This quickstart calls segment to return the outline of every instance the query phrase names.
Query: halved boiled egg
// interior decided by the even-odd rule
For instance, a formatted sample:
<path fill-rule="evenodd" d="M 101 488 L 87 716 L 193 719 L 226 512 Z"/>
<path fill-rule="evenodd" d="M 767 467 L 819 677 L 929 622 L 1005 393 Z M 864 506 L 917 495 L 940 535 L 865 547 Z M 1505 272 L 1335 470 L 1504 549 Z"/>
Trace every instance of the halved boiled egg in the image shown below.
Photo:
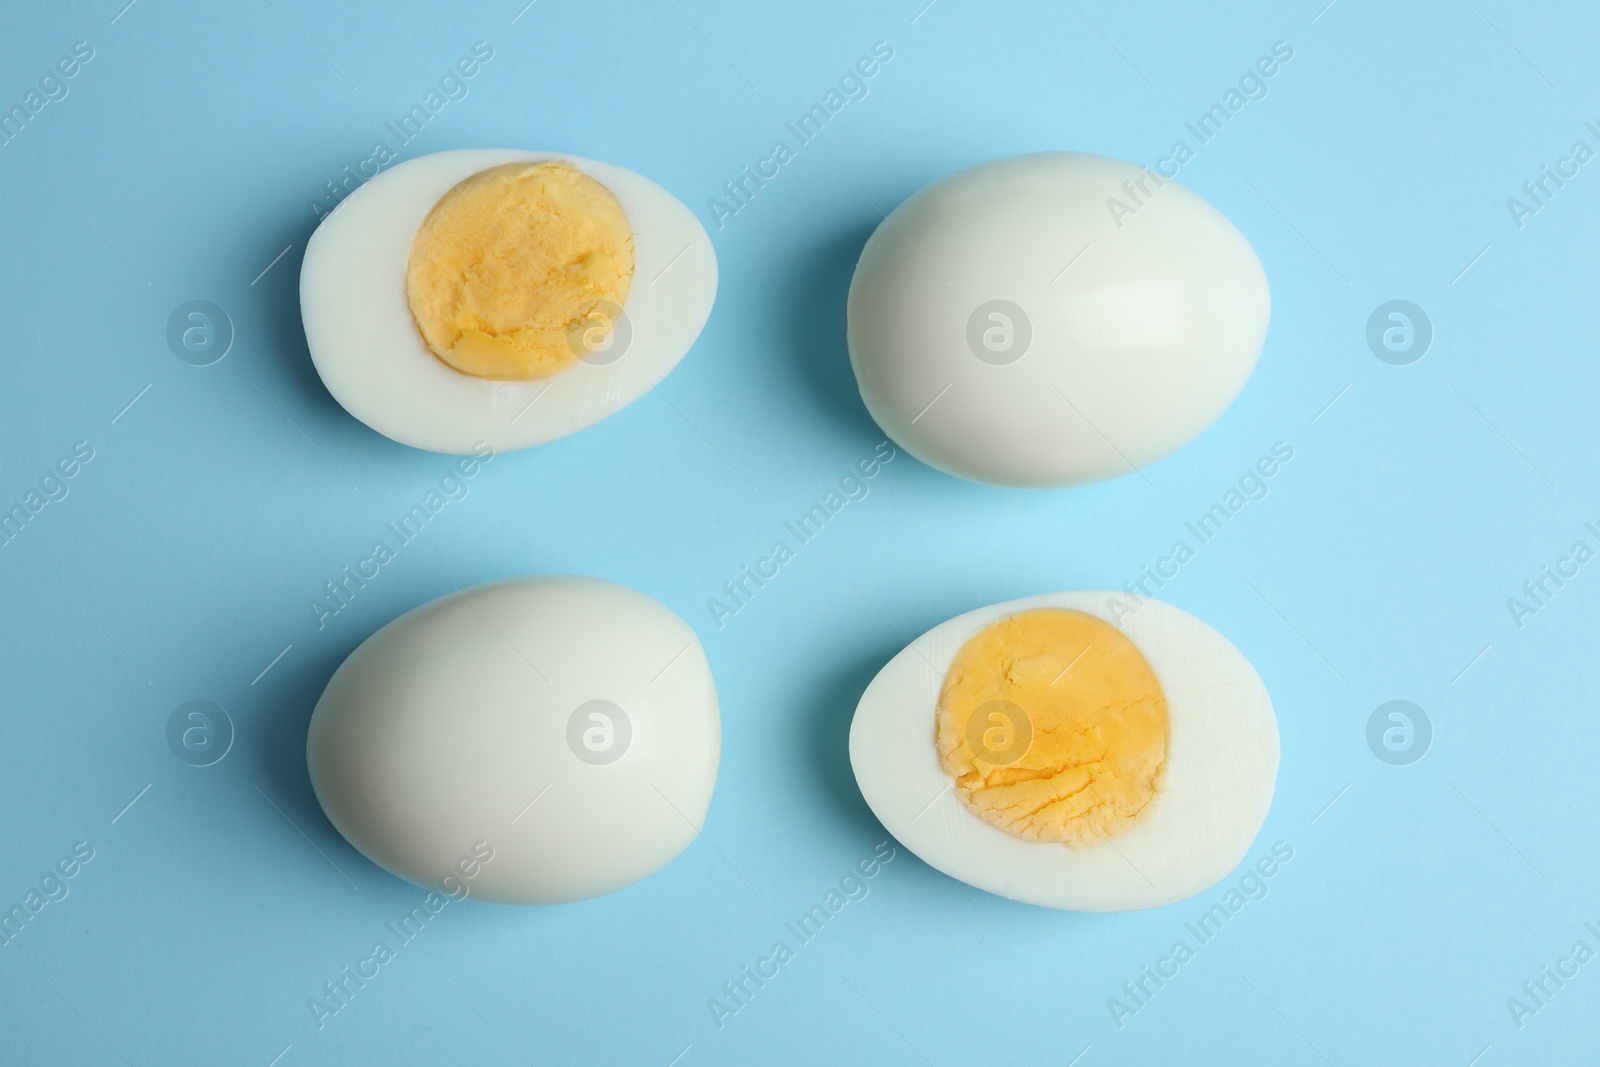
<path fill-rule="evenodd" d="M 889 832 L 930 865 L 978 888 L 1027 903 L 1080 911 L 1118 911 L 1154 907 L 1192 896 L 1225 877 L 1241 861 L 1265 819 L 1274 791 L 1280 749 L 1275 717 L 1266 688 L 1246 658 L 1216 630 L 1178 608 L 1145 598 L 1131 609 L 1122 594 L 1082 591 L 1041 595 L 979 609 L 946 621 L 915 640 L 882 669 L 861 697 L 850 732 L 851 764 L 864 797 Z"/>
<path fill-rule="evenodd" d="M 396 441 L 428 450 L 464 454 L 483 441 L 504 452 L 543 443 L 586 428 L 639 398 L 667 375 L 689 350 L 709 316 L 717 285 L 717 264 L 708 235 L 687 207 L 660 187 L 630 170 L 580 157 L 511 150 L 459 150 L 428 155 L 394 166 L 357 189 L 317 228 L 308 245 L 301 273 L 301 313 L 313 362 L 332 395 L 358 419 Z"/>

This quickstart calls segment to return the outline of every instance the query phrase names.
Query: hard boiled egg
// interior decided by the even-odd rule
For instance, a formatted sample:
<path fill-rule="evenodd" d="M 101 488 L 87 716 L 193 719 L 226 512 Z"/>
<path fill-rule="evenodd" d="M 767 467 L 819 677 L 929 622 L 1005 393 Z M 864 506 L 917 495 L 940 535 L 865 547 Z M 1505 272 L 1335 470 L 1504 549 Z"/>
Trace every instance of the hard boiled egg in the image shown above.
<path fill-rule="evenodd" d="M 314 792 L 333 825 L 363 854 L 395 875 L 454 896 L 521 904 L 558 904 L 606 894 L 643 879 L 688 847 L 700 831 L 711 800 L 720 754 L 720 721 L 711 671 L 693 630 L 667 607 L 628 587 L 592 578 L 559 576 L 507 580 L 443 596 L 390 622 L 355 649 L 334 674 L 313 713 L 306 745 Z"/>
<path fill-rule="evenodd" d="M 1213 628 L 1175 607 L 1148 598 L 1132 604 L 1120 593 L 1065 591 L 993 605 L 951 619 L 916 639 L 881 670 L 861 697 L 850 731 L 850 758 L 862 794 L 885 828 L 928 864 L 973 886 L 1020 901 L 1075 911 L 1118 911 L 1154 907 L 1194 895 L 1226 876 L 1241 861 L 1269 811 L 1279 759 L 1277 723 L 1265 687 L 1245 657 Z"/>
<path fill-rule="evenodd" d="M 1249 242 L 1217 210 L 1191 191 L 1148 168 L 1101 156 L 1057 152 L 1007 158 L 974 166 L 924 188 L 891 212 L 868 240 L 856 268 L 848 298 L 848 346 L 861 394 L 870 414 L 895 442 L 929 465 L 963 478 L 1006 486 L 1056 486 L 1097 481 L 1128 473 L 1175 451 L 1219 417 L 1245 385 L 1265 340 L 1271 304 L 1265 274 Z"/>
<path fill-rule="evenodd" d="M 422 156 L 381 173 L 348 196 L 311 236 L 301 273 L 302 318 L 313 362 L 332 395 L 358 419 L 394 440 L 420 448 L 464 455 L 479 441 L 505 452 L 567 436 L 610 415 L 648 392 L 685 356 L 709 316 L 717 285 L 717 265 L 709 237 L 689 209 L 665 190 L 628 169 L 574 156 L 510 150 L 458 150 Z"/>

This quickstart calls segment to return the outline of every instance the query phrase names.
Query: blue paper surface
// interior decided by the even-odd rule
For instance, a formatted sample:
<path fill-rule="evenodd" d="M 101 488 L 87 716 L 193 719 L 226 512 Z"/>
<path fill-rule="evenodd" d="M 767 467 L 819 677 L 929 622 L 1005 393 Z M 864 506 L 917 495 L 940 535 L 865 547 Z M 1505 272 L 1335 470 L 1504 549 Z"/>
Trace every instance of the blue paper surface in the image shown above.
<path fill-rule="evenodd" d="M 722 1 L 348 4 L 97 2 L 7 11 L 0 56 L 1 176 L 0 510 L 24 509 L 0 548 L 0 909 L 23 908 L 0 944 L 0 1062 L 21 1064 L 612 1063 L 656 1064 L 1545 1063 L 1583 1060 L 1600 1013 L 1595 616 L 1600 602 L 1600 486 L 1593 471 L 1599 122 L 1593 8 L 1567 3 L 1007 3 L 739 4 Z M 1273 325 L 1255 377 L 1217 425 L 1141 475 L 1065 492 L 1013 492 L 957 482 L 901 454 L 736 614 L 718 621 L 706 603 L 883 439 L 857 397 L 844 348 L 844 298 L 857 253 L 885 210 L 963 165 L 1028 150 L 1083 149 L 1158 165 L 1187 143 L 1178 178 L 1225 212 L 1258 249 L 1274 290 Z M 1060 914 L 984 895 L 901 850 L 809 941 L 786 929 L 889 837 L 862 802 L 846 758 L 848 718 L 872 674 L 912 637 L 963 610 L 1031 593 L 1136 582 L 1279 441 L 1294 455 L 1158 592 L 1238 644 L 1274 695 L 1284 748 L 1277 797 L 1250 859 L 1293 853 L 1266 877 L 1143 914 Z M 658 875 L 605 899 L 541 911 L 452 903 L 362 985 L 345 978 L 424 894 L 366 862 L 325 821 L 309 788 L 303 745 L 311 707 L 336 665 L 374 629 L 456 586 L 545 571 L 592 574 L 643 589 L 689 619 L 707 648 L 723 705 L 723 767 L 703 838 Z M 381 141 L 400 159 L 455 147 L 568 151 L 637 169 L 688 203 L 713 234 L 723 279 L 708 329 L 660 391 L 569 440 L 497 458 L 400 555 L 321 628 L 307 602 L 448 471 L 450 460 L 385 440 L 346 414 L 319 384 L 299 324 L 297 274 L 309 233 Z M 173 755 L 210 706 L 224 709 L 233 735 L 206 767 Z M 795 155 L 743 204 L 723 191 L 781 139 Z M 803 146 L 785 128 L 838 88 L 846 101 Z M 747 978 L 783 939 L 794 955 L 759 985 Z M 869 79 L 842 81 L 875 46 L 893 51 Z M 479 42 L 493 54 L 468 80 L 450 74 Z M 1228 116 L 1203 142 L 1190 127 L 1219 103 Z M 1276 45 L 1293 53 L 1270 77 L 1251 74 Z M 396 124 L 417 103 L 428 116 L 403 139 Z"/>

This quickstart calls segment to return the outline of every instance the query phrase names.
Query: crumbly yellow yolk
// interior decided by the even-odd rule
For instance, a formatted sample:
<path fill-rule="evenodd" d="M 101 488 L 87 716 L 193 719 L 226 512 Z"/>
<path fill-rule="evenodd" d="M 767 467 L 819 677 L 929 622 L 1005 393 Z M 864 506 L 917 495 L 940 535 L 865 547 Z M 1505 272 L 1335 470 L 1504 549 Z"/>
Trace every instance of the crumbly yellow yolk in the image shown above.
<path fill-rule="evenodd" d="M 407 296 L 414 321 L 430 352 L 464 374 L 490 379 L 531 380 L 552 375 L 604 344 L 629 291 L 634 269 L 633 235 L 619 203 L 605 186 L 564 163 L 510 163 L 482 171 L 455 185 L 430 211 L 413 241 L 407 269 Z"/>
<path fill-rule="evenodd" d="M 996 827 L 1025 839 L 1083 846 L 1117 834 L 1134 821 L 1161 789 L 1166 758 L 1169 710 L 1161 686 L 1141 652 L 1115 627 L 1085 612 L 1042 608 L 1009 616 L 987 627 L 962 646 L 945 677 L 937 708 L 936 745 L 942 767 L 955 779 L 955 791 L 974 813 Z"/>

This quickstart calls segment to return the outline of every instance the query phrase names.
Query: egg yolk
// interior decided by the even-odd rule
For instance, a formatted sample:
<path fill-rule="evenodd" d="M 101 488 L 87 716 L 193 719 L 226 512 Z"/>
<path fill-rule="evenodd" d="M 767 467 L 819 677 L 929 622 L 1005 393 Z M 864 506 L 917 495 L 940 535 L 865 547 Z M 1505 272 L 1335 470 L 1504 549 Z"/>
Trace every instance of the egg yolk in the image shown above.
<path fill-rule="evenodd" d="M 996 827 L 1025 839 L 1085 846 L 1117 834 L 1134 822 L 1161 789 L 1166 759 L 1169 711 L 1160 683 L 1139 649 L 1115 627 L 1093 616 L 1071 610 L 1043 609 L 1017 613 L 989 625 L 961 647 L 944 679 L 937 710 L 936 745 L 942 768 L 955 779 L 955 790 L 972 812 Z"/>
<path fill-rule="evenodd" d="M 412 316 L 428 349 L 444 363 L 465 374 L 487 379 L 528 380 L 549 377 L 607 343 L 615 320 L 626 300 L 634 270 L 632 231 L 618 201 L 605 186 L 563 162 L 510 163 L 482 171 L 455 185 L 430 211 L 412 242 L 405 287 Z"/>

